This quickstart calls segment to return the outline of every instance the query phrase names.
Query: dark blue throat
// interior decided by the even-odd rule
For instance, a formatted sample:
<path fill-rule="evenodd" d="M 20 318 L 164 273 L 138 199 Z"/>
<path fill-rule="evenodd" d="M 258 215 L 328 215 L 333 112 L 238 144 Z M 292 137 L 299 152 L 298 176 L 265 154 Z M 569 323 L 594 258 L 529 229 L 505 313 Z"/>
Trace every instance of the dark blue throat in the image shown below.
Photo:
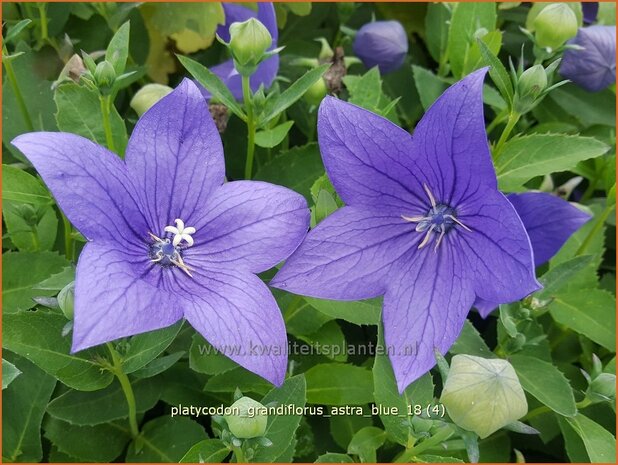
<path fill-rule="evenodd" d="M 433 231 L 437 233 L 447 233 L 456 223 L 453 218 L 457 217 L 455 209 L 443 204 L 439 204 L 430 209 L 421 221 L 419 221 L 416 227 L 416 232 L 423 232 L 429 230 L 433 225 Z"/>
<path fill-rule="evenodd" d="M 164 268 L 168 268 L 176 266 L 180 263 L 183 255 L 183 252 L 181 248 L 172 244 L 168 238 L 161 242 L 157 241 L 149 245 L 149 257 L 153 263 L 155 263 Z"/>

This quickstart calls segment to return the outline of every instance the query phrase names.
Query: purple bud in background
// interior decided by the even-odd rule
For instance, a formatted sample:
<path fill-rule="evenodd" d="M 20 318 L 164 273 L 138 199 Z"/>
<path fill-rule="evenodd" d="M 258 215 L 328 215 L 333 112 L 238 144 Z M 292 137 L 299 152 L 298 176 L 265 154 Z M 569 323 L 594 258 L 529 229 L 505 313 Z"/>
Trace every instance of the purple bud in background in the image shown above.
<path fill-rule="evenodd" d="M 583 20 L 585 24 L 591 24 L 596 21 L 599 10 L 599 2 L 582 2 Z"/>
<path fill-rule="evenodd" d="M 406 33 L 402 25 L 397 21 L 378 21 L 366 24 L 358 31 L 354 41 L 353 48 L 354 52 L 367 68 L 371 68 L 377 65 L 382 74 L 388 73 L 396 70 L 402 65 L 408 50 L 408 42 Z"/>
<path fill-rule="evenodd" d="M 596 25 L 579 29 L 577 35 L 569 44 L 578 46 L 583 49 L 570 49 L 565 51 L 560 68 L 560 74 L 586 90 L 593 92 L 599 91 L 614 83 L 616 79 L 616 31 L 615 26 L 606 26 Z"/>

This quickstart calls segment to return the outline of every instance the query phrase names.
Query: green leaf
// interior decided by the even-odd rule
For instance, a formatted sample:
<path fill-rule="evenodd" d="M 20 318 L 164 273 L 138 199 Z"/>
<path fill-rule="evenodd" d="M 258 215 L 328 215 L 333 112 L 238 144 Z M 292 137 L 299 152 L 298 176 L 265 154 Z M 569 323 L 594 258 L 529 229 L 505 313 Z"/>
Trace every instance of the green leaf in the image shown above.
<path fill-rule="evenodd" d="M 300 335 L 309 335 L 319 330 L 324 324 L 333 319 L 332 317 L 328 316 L 312 307 L 301 296 L 294 296 L 288 293 L 280 293 L 276 292 L 277 301 L 283 313 L 286 328 L 289 333 L 297 337 Z"/>
<path fill-rule="evenodd" d="M 79 426 L 90 426 L 113 421 L 129 417 L 124 393 L 119 383 L 115 382 L 104 389 L 92 392 L 69 390 L 49 403 L 47 410 L 49 414 L 58 419 Z M 162 387 L 159 380 L 138 380 L 131 383 L 135 395 L 137 412 L 142 413 L 152 408 L 160 398 Z"/>
<path fill-rule="evenodd" d="M 382 429 L 372 426 L 368 426 L 358 431 L 354 436 L 350 442 L 347 449 L 348 454 L 358 455 L 362 463 L 377 462 L 376 451 L 384 444 L 386 437 L 386 433 Z"/>
<path fill-rule="evenodd" d="M 267 129 L 259 131 L 255 135 L 255 144 L 261 147 L 266 148 L 272 148 L 280 144 L 284 139 L 293 125 L 295 121 L 290 120 L 275 127 L 271 129 Z"/>
<path fill-rule="evenodd" d="M 261 166 L 256 173 L 253 179 L 269 182 L 287 187 L 300 193 L 309 201 L 311 200 L 310 191 L 311 187 L 316 179 L 324 173 L 324 169 L 318 147 L 316 143 L 311 143 L 306 145 L 293 148 L 287 151 L 282 152 L 271 161 Z"/>
<path fill-rule="evenodd" d="M 2 306 L 4 314 L 14 313 L 20 310 L 26 310 L 35 306 L 34 297 L 55 295 L 55 291 L 38 289 L 36 287 L 38 283 L 63 270 L 69 263 L 65 258 L 53 252 L 40 252 L 36 253 L 24 252 L 8 252 L 3 255 L 2 294 Z"/>
<path fill-rule="evenodd" d="M 2 212 L 6 226 L 7 233 L 12 243 L 19 251 L 28 252 L 35 252 L 48 250 L 52 249 L 55 243 L 58 226 L 58 219 L 54 208 L 50 205 L 40 206 L 36 207 L 29 204 L 20 203 L 9 201 L 3 201 L 2 206 Z"/>
<path fill-rule="evenodd" d="M 271 440 L 273 444 L 269 447 L 260 447 L 256 452 L 252 460 L 255 462 L 274 462 L 284 453 L 289 445 L 294 439 L 296 431 L 301 421 L 302 415 L 293 414 L 285 415 L 269 415 L 266 431 L 264 435 L 267 439 Z M 275 403 L 278 405 L 292 405 L 299 410 L 305 406 L 306 398 L 306 385 L 304 375 L 298 375 L 287 379 L 281 387 L 272 389 L 260 402 L 264 405 Z"/>
<path fill-rule="evenodd" d="M 92 426 L 75 426 L 48 416 L 44 424 L 45 436 L 61 452 L 84 461 L 95 462 L 111 462 L 120 456 L 130 439 L 130 432 L 127 422 L 116 422 Z"/>
<path fill-rule="evenodd" d="M 462 460 L 454 457 L 425 454 L 416 457 L 416 461 L 420 463 L 466 463 Z"/>
<path fill-rule="evenodd" d="M 447 88 L 448 84 L 430 71 L 417 65 L 412 65 L 415 84 L 417 89 L 424 109 L 427 110 L 433 103 Z"/>
<path fill-rule="evenodd" d="M 564 432 L 566 425 L 573 429 L 582 440 L 590 462 L 595 463 L 614 463 L 616 459 L 616 441 L 614 436 L 604 428 L 595 422 L 580 413 L 575 416 L 570 418 L 559 418 L 561 428 Z M 567 451 L 569 448 L 569 436 L 565 434 L 565 441 L 567 441 Z"/>
<path fill-rule="evenodd" d="M 28 26 L 32 23 L 32 19 L 23 19 L 17 23 L 9 27 L 8 28 L 4 40 L 5 44 L 10 42 L 15 38 Z"/>
<path fill-rule="evenodd" d="M 471 47 L 475 40 L 474 35 L 479 28 L 484 28 L 490 32 L 495 29 L 497 15 L 496 12 L 496 5 L 493 3 L 456 3 L 451 18 L 448 40 L 448 54 L 449 60 L 453 74 L 457 79 L 463 77 L 464 66 Z"/>
<path fill-rule="evenodd" d="M 112 382 L 113 376 L 111 372 L 102 370 L 100 365 L 95 362 L 96 358 L 102 355 L 96 350 L 92 349 L 81 351 L 77 354 L 70 354 L 71 342 L 69 337 L 62 337 L 62 331 L 67 322 L 66 318 L 62 314 L 41 310 L 34 312 L 23 312 L 3 315 L 3 347 L 28 359 L 48 373 L 74 389 L 90 391 L 104 388 Z"/>
<path fill-rule="evenodd" d="M 179 463 L 221 463 L 230 454 L 230 450 L 220 439 L 206 439 L 199 442 L 189 449 L 189 451 L 180 459 Z"/>
<path fill-rule="evenodd" d="M 480 68 L 484 65 L 484 58 L 482 57 L 482 53 L 480 49 L 480 43 L 485 44 L 490 51 L 495 55 L 497 55 L 502 45 L 502 31 L 494 30 L 484 35 L 483 37 L 472 42 L 468 51 L 464 65 L 463 74 L 464 76 Z"/>
<path fill-rule="evenodd" d="M 486 65 L 490 66 L 489 73 L 491 78 L 502 96 L 508 102 L 509 107 L 512 105 L 514 92 L 513 87 L 509 73 L 493 51 L 490 48 L 483 40 L 476 40 L 482 57 Z"/>
<path fill-rule="evenodd" d="M 142 368 L 132 373 L 134 377 L 142 379 L 150 378 L 163 372 L 172 366 L 185 355 L 185 351 L 180 351 L 158 358 L 157 358 Z"/>
<path fill-rule="evenodd" d="M 258 117 L 258 127 L 263 127 L 273 119 L 277 117 L 298 100 L 299 100 L 312 85 L 321 78 L 324 73 L 330 67 L 330 63 L 328 63 L 308 71 L 273 100 L 269 100 L 261 114 Z"/>
<path fill-rule="evenodd" d="M 122 364 L 123 371 L 128 374 L 133 372 L 145 366 L 157 357 L 172 343 L 182 326 L 182 321 L 162 329 L 141 334 L 132 337 L 128 343 L 128 348 L 123 355 Z"/>
<path fill-rule="evenodd" d="M 449 353 L 454 354 L 464 354 L 477 356 L 487 358 L 494 358 L 495 356 L 489 348 L 474 326 L 467 319 L 458 338 L 449 350 Z"/>
<path fill-rule="evenodd" d="M 216 375 L 209 378 L 204 388 L 204 390 L 210 393 L 217 392 L 222 392 L 226 393 L 233 392 L 237 388 L 244 392 L 254 392 L 258 394 L 265 394 L 273 387 L 270 383 L 259 376 L 241 367 L 238 367 L 233 369 Z"/>
<path fill-rule="evenodd" d="M 13 381 L 22 373 L 17 367 L 10 362 L 2 358 L 2 390 L 6 389 L 10 384 Z"/>
<path fill-rule="evenodd" d="M 348 415 L 343 414 L 339 415 L 330 415 L 330 432 L 334 440 L 342 449 L 346 450 L 355 433 L 364 427 L 372 425 L 372 421 L 369 415 Z"/>
<path fill-rule="evenodd" d="M 509 359 L 516 371 L 519 379 L 523 388 L 543 404 L 562 416 L 571 417 L 577 414 L 577 410 L 572 389 L 564 375 L 552 364 L 533 357 L 514 354 Z"/>
<path fill-rule="evenodd" d="M 34 205 L 47 205 L 54 204 L 49 192 L 39 180 L 30 174 L 23 170 L 10 165 L 2 164 L 2 201 L 12 201 Z"/>
<path fill-rule="evenodd" d="M 354 463 L 354 460 L 346 454 L 336 453 L 328 453 L 321 455 L 316 459 L 314 463 Z"/>
<path fill-rule="evenodd" d="M 2 427 L 2 462 L 40 462 L 43 457 L 41 442 L 41 424 L 47 405 L 56 385 L 56 380 L 25 359 L 4 351 L 3 354 L 9 361 L 3 360 L 3 387 L 2 398 L 3 404 Z M 4 390 L 4 382 L 7 375 L 5 363 L 10 363 L 16 371 L 15 363 L 23 373 Z"/>
<path fill-rule="evenodd" d="M 308 297 L 304 298 L 311 306 L 330 317 L 337 318 L 359 325 L 368 324 L 378 324 L 380 320 L 382 302 L 381 299 L 372 299 L 361 301 L 350 302 L 319 299 Z"/>
<path fill-rule="evenodd" d="M 380 324 L 378 338 L 378 346 L 384 349 L 376 353 L 373 369 L 374 394 L 375 404 L 383 408 L 380 418 L 386 430 L 394 441 L 405 447 L 413 446 L 414 439 L 410 434 L 410 425 L 405 421 L 408 415 L 409 406 L 430 404 L 434 397 L 434 387 L 431 374 L 427 373 L 411 384 L 400 395 L 397 385 L 392 366 L 384 346 L 383 330 Z"/>
<path fill-rule="evenodd" d="M 516 137 L 506 143 L 499 157 L 496 161 L 496 170 L 500 189 L 507 191 L 520 190 L 523 184 L 534 177 L 571 169 L 580 161 L 600 156 L 607 152 L 610 147 L 594 138 L 556 134 L 532 134 L 532 135 Z"/>
<path fill-rule="evenodd" d="M 574 84 L 567 84 L 550 92 L 547 96 L 565 112 L 573 117 L 584 126 L 587 127 L 598 124 L 615 127 L 616 125 L 616 112 L 615 95 L 611 90 L 607 89 L 594 93 L 588 92 Z"/>
<path fill-rule="evenodd" d="M 220 78 L 207 68 L 196 61 L 184 56 L 177 55 L 180 62 L 194 78 L 212 94 L 214 98 L 226 106 L 236 115 L 244 121 L 246 120 L 246 116 L 243 110 L 230 91 Z"/>
<path fill-rule="evenodd" d="M 220 374 L 238 367 L 238 364 L 221 353 L 203 338 L 200 334 L 196 333 L 193 337 L 189 353 L 190 353 L 189 361 L 191 369 L 201 373 L 212 375 Z"/>
<path fill-rule="evenodd" d="M 338 323 L 332 320 L 327 322 L 315 332 L 307 335 L 298 334 L 297 336 L 299 339 L 316 348 L 316 352 L 338 362 L 345 362 L 347 359 L 346 349 L 347 347 L 344 335 Z"/>
<path fill-rule="evenodd" d="M 117 77 L 124 73 L 129 52 L 130 23 L 127 20 L 116 32 L 110 41 L 105 54 L 105 59 L 112 64 Z"/>
<path fill-rule="evenodd" d="M 343 81 L 350 94 L 349 102 L 374 112 L 378 107 L 382 93 L 382 84 L 378 67 L 376 66 L 367 71 L 363 76 L 348 75 L 343 78 Z"/>
<path fill-rule="evenodd" d="M 540 300 L 550 299 L 563 289 L 563 288 L 578 284 L 577 280 L 573 279 L 583 270 L 587 268 L 592 261 L 593 255 L 581 255 L 568 260 L 549 269 L 539 280 L 544 287 L 535 293 L 535 297 Z"/>
<path fill-rule="evenodd" d="M 68 284 L 75 280 L 75 269 L 72 265 L 68 265 L 59 272 L 51 275 L 50 277 L 38 283 L 35 288 L 38 290 L 48 290 L 59 291 L 63 289 Z"/>
<path fill-rule="evenodd" d="M 616 336 L 615 332 L 616 322 L 616 298 L 608 292 L 600 289 L 580 289 L 562 292 L 556 296 L 549 307 L 551 315 L 557 322 L 587 337 L 593 341 L 614 352 L 616 351 Z"/>
<path fill-rule="evenodd" d="M 145 424 L 136 442 L 132 443 L 128 450 L 126 458 L 126 462 L 179 462 L 191 448 L 196 443 L 207 438 L 203 427 L 196 422 L 186 417 L 177 417 L 161 416 Z M 135 447 L 138 442 L 140 445 L 139 450 Z"/>
<path fill-rule="evenodd" d="M 427 13 L 425 17 L 425 24 L 426 44 L 429 52 L 433 59 L 439 63 L 444 54 L 447 52 L 448 34 L 451 12 L 449 6 L 444 3 L 429 3 L 427 6 Z"/>
<path fill-rule="evenodd" d="M 305 374 L 307 385 L 307 403 L 339 406 L 346 405 L 360 405 L 372 402 L 373 398 L 372 392 L 373 388 L 372 374 L 369 370 L 356 366 L 338 363 L 318 364 L 309 369 Z"/>
<path fill-rule="evenodd" d="M 60 85 L 56 90 L 54 98 L 57 107 L 56 120 L 58 127 L 61 131 L 77 134 L 87 138 L 103 146 L 107 146 L 99 96 L 96 91 L 74 83 L 67 82 Z M 124 121 L 117 111 L 114 105 L 111 105 L 110 117 L 110 123 L 116 150 L 119 154 L 123 154 L 127 143 L 127 133 Z"/>

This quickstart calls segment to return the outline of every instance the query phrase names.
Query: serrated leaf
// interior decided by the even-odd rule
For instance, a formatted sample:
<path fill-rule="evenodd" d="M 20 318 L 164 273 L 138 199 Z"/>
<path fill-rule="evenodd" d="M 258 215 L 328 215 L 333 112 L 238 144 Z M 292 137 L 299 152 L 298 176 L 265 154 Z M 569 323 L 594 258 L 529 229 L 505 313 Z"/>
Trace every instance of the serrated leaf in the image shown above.
<path fill-rule="evenodd" d="M 349 456 L 345 454 L 337 453 L 327 453 L 322 455 L 321 455 L 316 459 L 314 463 L 354 463 L 354 460 Z"/>
<path fill-rule="evenodd" d="M 575 416 L 570 418 L 559 418 L 562 429 L 566 422 L 579 436 L 583 442 L 585 448 L 591 463 L 614 463 L 616 459 L 616 441 L 613 435 L 597 423 L 580 413 Z"/>
<path fill-rule="evenodd" d="M 141 334 L 131 337 L 128 350 L 122 356 L 122 367 L 124 372 L 128 374 L 133 372 L 145 366 L 161 354 L 172 342 L 181 329 L 183 322 L 180 322 L 165 328 Z"/>
<path fill-rule="evenodd" d="M 513 138 L 504 145 L 500 155 L 495 162 L 497 175 L 500 189 L 507 191 L 520 190 L 523 184 L 534 177 L 571 169 L 580 161 L 600 156 L 607 152 L 610 147 L 594 138 L 556 134 L 533 134 Z"/>
<path fill-rule="evenodd" d="M 3 386 L 2 398 L 3 404 L 2 427 L 2 461 L 16 462 L 38 462 L 42 460 L 43 456 L 41 441 L 41 424 L 47 405 L 56 385 L 56 380 L 27 360 L 5 351 L 3 355 L 8 359 L 8 363 L 18 364 L 23 372 L 5 391 Z M 5 374 L 5 362 L 3 358 L 3 384 Z"/>
<path fill-rule="evenodd" d="M 598 289 L 579 289 L 559 293 L 549 306 L 550 313 L 557 322 L 583 335 L 615 353 L 616 347 L 616 335 L 615 331 L 616 323 L 616 298 L 608 292 Z"/>
<path fill-rule="evenodd" d="M 440 95 L 445 91 L 449 84 L 445 82 L 429 70 L 416 65 L 412 65 L 413 72 L 416 89 L 418 90 L 419 96 L 424 109 L 427 110 Z"/>
<path fill-rule="evenodd" d="M 324 64 L 307 72 L 275 98 L 268 101 L 263 111 L 258 117 L 258 127 L 263 127 L 276 117 L 277 117 L 302 97 L 305 93 L 326 71 L 330 66 L 330 64 Z"/>
<path fill-rule="evenodd" d="M 376 452 L 384 443 L 386 439 L 386 435 L 385 431 L 374 426 L 368 426 L 358 431 L 353 437 L 348 446 L 347 451 L 348 454 L 358 455 L 361 462 L 366 463 L 376 462 Z"/>
<path fill-rule="evenodd" d="M 458 338 L 449 350 L 449 353 L 454 354 L 464 354 L 477 356 L 487 358 L 491 358 L 495 357 L 479 333 L 469 320 L 466 320 Z"/>
<path fill-rule="evenodd" d="M 301 421 L 302 415 L 295 414 L 285 415 L 269 415 L 267 426 L 264 436 L 274 443 L 269 447 L 262 447 L 258 448 L 252 460 L 256 462 L 274 462 L 283 454 L 289 445 L 294 439 L 296 431 Z M 287 379 L 281 387 L 272 389 L 260 402 L 265 405 L 275 402 L 279 405 L 293 405 L 297 408 L 304 408 L 306 400 L 306 385 L 304 375 L 298 375 Z"/>
<path fill-rule="evenodd" d="M 373 398 L 373 387 L 372 372 L 362 367 L 338 363 L 317 364 L 304 373 L 307 383 L 307 403 L 339 406 L 344 405 L 362 405 L 371 402 Z"/>
<path fill-rule="evenodd" d="M 127 20 L 116 32 L 110 41 L 105 54 L 105 59 L 112 64 L 117 77 L 124 73 L 129 52 L 130 23 Z"/>
<path fill-rule="evenodd" d="M 119 383 L 115 382 L 104 389 L 92 392 L 70 390 L 51 401 L 47 408 L 47 412 L 52 416 L 60 420 L 79 426 L 90 426 L 113 421 L 129 417 L 124 393 Z M 136 412 L 141 413 L 152 408 L 160 398 L 162 386 L 159 381 L 149 380 L 136 380 L 132 385 L 136 401 Z"/>
<path fill-rule="evenodd" d="M 205 88 L 213 95 L 213 97 L 230 109 L 234 114 L 243 120 L 246 120 L 246 116 L 243 110 L 230 91 L 220 78 L 207 68 L 196 61 L 184 56 L 178 55 L 178 59 L 191 75 Z"/>
<path fill-rule="evenodd" d="M 381 299 L 372 299 L 361 301 L 350 302 L 319 299 L 308 297 L 304 299 L 313 307 L 319 311 L 331 317 L 342 319 L 349 322 L 360 325 L 367 324 L 378 324 L 380 320 L 382 302 Z"/>
<path fill-rule="evenodd" d="M 230 450 L 220 439 L 207 439 L 199 442 L 190 448 L 188 452 L 180 459 L 179 463 L 221 463 L 230 454 Z"/>
<path fill-rule="evenodd" d="M 266 129 L 259 131 L 255 134 L 255 144 L 261 147 L 266 148 L 272 148 L 280 144 L 286 136 L 293 125 L 295 121 L 288 121 L 270 129 Z"/>
<path fill-rule="evenodd" d="M 538 281 L 544 286 L 541 290 L 537 291 L 534 295 L 537 299 L 543 300 L 552 298 L 558 292 L 565 287 L 570 286 L 574 278 L 591 263 L 593 259 L 593 255 L 580 255 L 557 265 L 549 269 Z"/>
<path fill-rule="evenodd" d="M 10 165 L 2 164 L 2 200 L 23 203 L 34 205 L 49 205 L 53 203 L 50 193 L 45 187 L 42 182 L 32 175 L 23 170 Z"/>
<path fill-rule="evenodd" d="M 533 357 L 514 354 L 508 358 L 516 371 L 523 388 L 543 404 L 562 416 L 571 417 L 577 414 L 577 410 L 572 389 L 564 375 L 552 364 Z"/>
<path fill-rule="evenodd" d="M 513 85 L 509 73 L 493 51 L 489 47 L 484 41 L 479 40 L 477 41 L 481 55 L 486 65 L 490 67 L 489 72 L 491 78 L 503 97 L 511 107 L 513 101 Z"/>
<path fill-rule="evenodd" d="M 185 355 L 185 351 L 180 351 L 155 359 L 142 368 L 132 373 L 133 377 L 144 379 L 153 377 L 163 372 L 172 366 Z"/>
<path fill-rule="evenodd" d="M 436 62 L 440 62 L 440 60 L 446 52 L 448 40 L 449 23 L 451 16 L 451 11 L 447 5 L 443 3 L 429 3 L 427 6 L 427 13 L 425 17 L 425 24 L 426 42 L 429 53 Z"/>
<path fill-rule="evenodd" d="M 2 390 L 6 389 L 10 384 L 13 381 L 22 373 L 15 365 L 8 361 L 3 358 L 2 361 Z"/>

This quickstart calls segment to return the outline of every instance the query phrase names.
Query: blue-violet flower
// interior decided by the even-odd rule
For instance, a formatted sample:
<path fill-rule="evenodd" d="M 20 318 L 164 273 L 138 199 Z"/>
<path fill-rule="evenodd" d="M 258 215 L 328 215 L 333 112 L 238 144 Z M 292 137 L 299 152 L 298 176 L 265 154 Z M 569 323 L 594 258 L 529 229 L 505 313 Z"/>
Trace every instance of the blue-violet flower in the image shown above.
<path fill-rule="evenodd" d="M 355 37 L 353 45 L 353 50 L 355 54 L 363 63 L 367 68 L 371 68 L 377 65 L 381 73 L 385 74 L 399 69 L 403 63 L 408 50 L 408 41 L 406 33 L 403 27 L 398 21 L 391 20 L 389 21 L 379 21 L 368 23 L 360 28 Z"/>

